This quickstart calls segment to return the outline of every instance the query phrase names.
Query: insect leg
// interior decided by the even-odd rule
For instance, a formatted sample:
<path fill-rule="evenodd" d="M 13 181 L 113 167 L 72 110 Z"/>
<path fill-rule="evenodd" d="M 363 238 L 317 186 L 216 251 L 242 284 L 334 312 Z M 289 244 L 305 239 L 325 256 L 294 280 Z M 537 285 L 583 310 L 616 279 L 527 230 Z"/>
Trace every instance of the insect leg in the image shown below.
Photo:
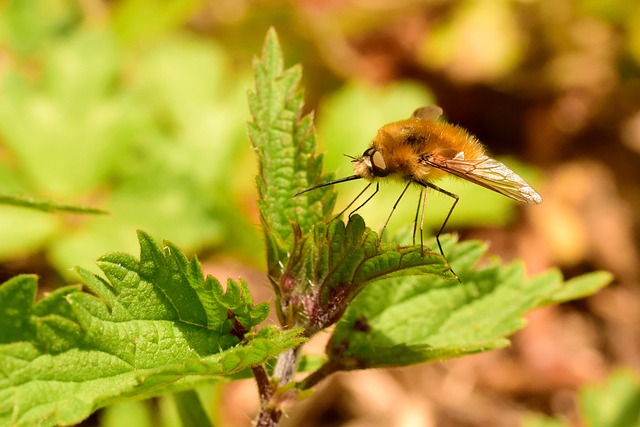
<path fill-rule="evenodd" d="M 446 261 L 446 257 L 444 254 L 439 237 L 444 229 L 455 207 L 459 200 L 459 197 L 455 194 L 445 190 L 429 182 L 417 182 L 426 188 L 430 188 L 443 194 L 453 199 L 453 203 L 446 217 L 436 235 L 436 241 L 440 252 L 443 257 Z M 457 275 L 449 265 L 450 270 L 459 282 L 460 280 Z M 424 212 L 424 206 L 423 208 L 423 214 Z"/>
<path fill-rule="evenodd" d="M 424 232 L 423 234 L 424 217 L 426 209 L 426 204 L 428 192 L 428 189 L 425 189 L 424 196 L 422 203 L 422 210 L 420 218 L 420 238 L 421 254 L 424 254 L 424 245 L 423 238 Z"/>
<path fill-rule="evenodd" d="M 390 213 L 378 237 L 378 242 L 380 242 L 392 215 L 400 201 L 406 192 L 410 185 L 415 181 L 412 180 L 408 180 L 407 184 L 394 204 Z"/>
<path fill-rule="evenodd" d="M 366 191 L 371 185 L 373 183 L 368 183 L 364 188 L 348 205 L 333 218 L 334 219 L 341 217 Z M 362 205 L 358 207 L 358 209 L 368 202 L 369 200 L 372 196 L 370 196 Z M 349 214 L 350 217 L 355 211 L 355 210 Z"/>
<path fill-rule="evenodd" d="M 361 208 L 367 204 L 377 193 L 379 190 L 379 183 L 376 183 L 376 188 L 374 192 L 361 204 L 355 209 L 354 210 L 350 212 L 349 217 L 350 217 Z M 372 183 L 369 183 L 365 188 L 357 197 L 354 201 L 350 203 L 350 204 L 347 208 L 353 204 L 360 196 L 360 195 L 364 193 L 364 191 L 370 187 Z"/>
<path fill-rule="evenodd" d="M 420 212 L 420 207 L 421 207 L 423 191 L 425 191 L 425 189 L 421 187 L 415 216 L 414 220 L 414 224 L 412 237 L 412 241 L 413 245 L 415 245 L 415 241 L 416 233 L 418 226 L 418 219 Z M 420 229 L 422 232 L 422 225 L 421 223 Z M 426 194 L 425 196 L 425 201 L 426 199 Z M 423 212 L 424 210 L 424 205 L 423 207 Z M 422 241 L 422 236 L 421 239 Z"/>

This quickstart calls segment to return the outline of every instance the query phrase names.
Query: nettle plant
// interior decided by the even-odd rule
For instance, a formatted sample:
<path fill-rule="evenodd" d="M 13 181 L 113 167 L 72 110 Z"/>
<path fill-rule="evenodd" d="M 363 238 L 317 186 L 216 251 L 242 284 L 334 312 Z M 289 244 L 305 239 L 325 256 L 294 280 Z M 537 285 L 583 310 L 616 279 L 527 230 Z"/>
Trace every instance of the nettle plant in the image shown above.
<path fill-rule="evenodd" d="M 197 258 L 188 259 L 176 246 L 166 241 L 162 246 L 143 232 L 139 232 L 140 258 L 121 253 L 107 254 L 97 261 L 102 277 L 77 267 L 83 285 L 63 287 L 35 302 L 37 277 L 21 275 L 0 285 L 0 424 L 16 426 L 70 425 L 81 421 L 99 408 L 118 402 L 173 393 L 184 424 L 209 425 L 209 421 L 193 389 L 202 384 L 254 376 L 261 404 L 256 426 L 276 426 L 285 408 L 324 378 L 338 371 L 409 365 L 463 356 L 506 346 L 508 335 L 524 326 L 523 316 L 532 309 L 590 295 L 611 281 L 609 273 L 597 272 L 564 282 L 559 271 L 553 270 L 527 279 L 521 262 L 504 265 L 495 260 L 481 267 L 475 266 L 487 249 L 478 241 L 457 242 L 447 235 L 441 241 L 449 263 L 438 253 L 392 243 L 382 243 L 359 215 L 352 215 L 346 223 L 334 217 L 335 189 L 323 187 L 293 199 L 293 193 L 323 181 L 321 156 L 316 154 L 312 115 L 302 116 L 301 67 L 284 69 L 282 53 L 274 30 L 267 35 L 261 59 L 255 61 L 255 89 L 248 97 L 253 120 L 249 123 L 249 135 L 259 159 L 258 202 L 267 250 L 268 276 L 272 286 L 280 327 L 262 325 L 270 311 L 267 303 L 255 304 L 245 281 L 228 280 L 225 287 L 212 276 L 204 276 Z M 300 357 L 301 346 L 313 335 L 334 326 L 324 355 Z M 461 280 L 452 275 L 450 265 Z"/>

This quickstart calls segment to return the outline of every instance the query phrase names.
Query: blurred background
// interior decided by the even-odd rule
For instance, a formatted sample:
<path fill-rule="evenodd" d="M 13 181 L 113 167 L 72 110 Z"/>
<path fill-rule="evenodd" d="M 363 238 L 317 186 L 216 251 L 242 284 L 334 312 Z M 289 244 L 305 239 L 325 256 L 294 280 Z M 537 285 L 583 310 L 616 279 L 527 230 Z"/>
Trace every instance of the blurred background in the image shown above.
<path fill-rule="evenodd" d="M 255 186 L 256 161 L 244 129 L 249 118 L 245 95 L 252 86 L 251 65 L 270 26 L 276 27 L 289 65 L 303 63 L 307 111 L 315 111 L 320 150 L 325 153 L 325 171 L 342 177 L 351 173 L 351 163 L 343 154 L 360 156 L 382 124 L 407 117 L 419 106 L 435 103 L 443 107 L 448 121 L 463 126 L 485 143 L 490 153 L 524 177 L 544 197 L 541 206 L 523 206 L 477 186 L 454 180 L 438 184 L 461 197 L 447 231 L 489 242 L 491 253 L 507 261 L 523 258 L 530 275 L 558 265 L 567 278 L 600 268 L 615 273 L 615 284 L 586 300 L 536 311 L 508 349 L 436 364 L 336 375 L 321 385 L 318 392 L 291 410 L 283 426 L 543 426 L 586 425 L 585 412 L 599 412 L 594 402 L 608 397 L 613 407 L 631 393 L 640 406 L 640 390 L 633 376 L 640 372 L 640 291 L 638 257 L 640 226 L 640 3 L 633 0 L 270 0 L 22 0 L 0 2 L 0 187 L 3 192 L 22 193 L 107 209 L 109 216 L 53 215 L 0 206 L 0 274 L 4 280 L 18 273 L 39 273 L 42 292 L 77 280 L 69 269 L 77 264 L 89 269 L 100 255 L 111 250 L 138 253 L 135 230 L 141 228 L 159 239 L 168 239 L 203 260 L 207 271 L 221 279 L 241 276 L 253 285 L 258 300 L 271 300 L 260 241 Z M 255 384 L 246 380 L 200 390 L 218 426 L 249 426 L 258 406 Z M 169 399 L 115 406 L 93 416 L 85 425 L 176 425 Z M 402 187 L 389 183 L 361 213 L 372 228 L 381 226 Z M 391 223 L 389 236 L 412 226 L 417 192 L 405 197 Z M 451 203 L 446 197 L 434 195 L 428 199 L 426 225 L 439 227 Z M 345 206 L 363 187 L 358 181 L 340 185 L 338 208 Z M 311 351 L 322 352 L 325 335 L 310 343 Z"/>

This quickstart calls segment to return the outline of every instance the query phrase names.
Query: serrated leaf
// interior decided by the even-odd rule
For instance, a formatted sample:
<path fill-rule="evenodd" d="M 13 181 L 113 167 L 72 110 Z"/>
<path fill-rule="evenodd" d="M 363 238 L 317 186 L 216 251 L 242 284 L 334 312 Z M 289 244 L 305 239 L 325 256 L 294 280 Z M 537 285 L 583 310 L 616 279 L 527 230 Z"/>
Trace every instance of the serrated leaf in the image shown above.
<path fill-rule="evenodd" d="M 324 188 L 296 198 L 291 197 L 298 191 L 319 181 L 321 173 L 321 156 L 314 154 L 315 140 L 312 115 L 302 116 L 303 96 L 300 88 L 301 68 L 297 66 L 284 70 L 283 55 L 275 32 L 272 28 L 266 36 L 261 59 L 254 61 L 255 91 L 248 94 L 250 108 L 253 120 L 248 126 L 248 132 L 259 159 L 259 174 L 257 181 L 260 198 L 258 204 L 267 243 L 270 278 L 278 279 L 281 273 L 279 265 L 285 263 L 287 250 L 291 243 L 291 221 L 298 223 L 305 234 L 312 225 L 330 216 L 335 200 L 335 193 L 330 189 Z"/>
<path fill-rule="evenodd" d="M 73 424 L 82 420 L 98 408 L 128 397 L 144 398 L 172 391 L 189 389 L 200 383 L 226 377 L 272 358 L 281 352 L 300 344 L 299 330 L 282 332 L 270 327 L 256 332 L 250 330 L 266 316 L 264 305 L 254 306 L 246 284 L 230 281 L 226 293 L 215 279 L 202 277 L 199 262 L 188 259 L 171 243 L 161 249 L 148 235 L 141 232 L 139 236 L 141 251 L 140 260 L 120 252 L 104 256 L 98 262 L 107 280 L 81 269 L 77 270 L 93 294 L 83 292 L 77 287 L 69 287 L 56 291 L 34 304 L 37 285 L 35 277 L 20 275 L 0 287 L 0 424 L 19 426 Z M 242 341 L 238 339 L 237 323 L 243 324 Z"/>
<path fill-rule="evenodd" d="M 269 311 L 269 304 L 265 302 L 258 305 L 253 305 L 253 300 L 248 285 L 241 279 L 237 282 L 228 279 L 225 293 L 221 285 L 216 279 L 209 276 L 208 281 L 212 287 L 217 302 L 227 308 L 228 312 L 247 330 L 253 326 L 261 323 L 268 317 Z"/>
<path fill-rule="evenodd" d="M 403 247 L 396 244 L 382 244 L 378 242 L 377 234 L 365 226 L 363 219 L 358 215 L 352 215 L 346 227 L 342 220 L 338 219 L 328 224 L 320 223 L 313 228 L 311 234 L 304 236 L 298 232 L 296 236 L 289 260 L 282 277 L 280 287 L 282 294 L 280 310 L 282 314 L 291 313 L 295 318 L 287 320 L 290 325 L 305 325 L 306 334 L 310 335 L 336 322 L 353 299 L 365 286 L 374 281 L 395 277 L 417 275 L 432 275 L 446 279 L 454 279 L 443 256 L 427 251 L 423 253 L 420 246 Z"/>
<path fill-rule="evenodd" d="M 496 264 L 474 269 L 473 266 L 485 252 L 485 248 L 480 242 L 465 242 L 453 246 L 449 240 L 444 246 L 453 270 L 458 272 L 461 282 L 450 282 L 434 277 L 416 277 L 388 280 L 370 285 L 356 298 L 336 327 L 327 348 L 330 369 L 353 369 L 404 365 L 439 360 L 486 351 L 508 345 L 507 336 L 524 326 L 523 314 L 546 303 L 554 295 L 570 296 L 562 290 L 573 287 L 572 281 L 563 283 L 561 274 L 554 270 L 526 279 L 520 262 L 504 266 Z M 597 289 L 596 282 L 601 283 L 606 277 L 589 279 L 589 289 L 593 292 Z M 583 291 L 573 297 L 583 296 L 586 286 L 578 286 Z"/>

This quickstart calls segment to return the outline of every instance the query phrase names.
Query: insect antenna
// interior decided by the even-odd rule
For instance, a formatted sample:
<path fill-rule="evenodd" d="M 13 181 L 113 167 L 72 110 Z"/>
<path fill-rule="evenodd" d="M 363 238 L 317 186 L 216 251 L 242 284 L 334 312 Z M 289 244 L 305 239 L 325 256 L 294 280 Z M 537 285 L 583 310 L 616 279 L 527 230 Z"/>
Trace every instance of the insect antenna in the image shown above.
<path fill-rule="evenodd" d="M 363 178 L 358 175 L 354 175 L 346 177 L 327 182 L 323 183 L 307 188 L 296 193 L 292 197 L 294 198 L 300 195 L 318 188 L 324 187 L 340 183 L 355 180 Z"/>
<path fill-rule="evenodd" d="M 361 176 L 357 175 L 353 175 L 313 186 L 300 191 L 296 193 L 292 196 L 294 198 L 300 195 L 318 188 L 324 187 L 340 183 L 354 180 L 362 178 Z M 364 188 L 346 207 L 335 216 L 332 220 L 340 217 L 363 195 L 372 184 L 370 181 Z M 376 183 L 376 187 L 374 192 L 361 204 L 359 206 L 349 213 L 349 218 L 357 211 L 368 203 L 375 195 L 379 190 L 379 183 Z"/>

